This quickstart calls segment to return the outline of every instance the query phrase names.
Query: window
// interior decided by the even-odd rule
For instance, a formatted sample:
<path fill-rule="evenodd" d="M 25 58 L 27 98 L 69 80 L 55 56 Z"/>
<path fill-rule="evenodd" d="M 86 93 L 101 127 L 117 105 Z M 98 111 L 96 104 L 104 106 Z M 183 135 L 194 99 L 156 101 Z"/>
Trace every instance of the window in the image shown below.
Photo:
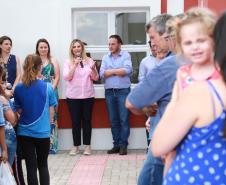
<path fill-rule="evenodd" d="M 144 31 L 144 29 L 146 22 L 146 13 L 142 12 L 138 12 L 136 13 L 117 13 L 116 16 L 116 34 L 120 35 L 122 39 L 124 44 L 145 44 L 146 42 L 146 35 Z"/>
<path fill-rule="evenodd" d="M 72 18 L 73 38 L 79 38 L 87 44 L 86 49 L 91 55 L 92 58 L 97 61 L 97 65 L 98 71 L 101 64 L 101 61 L 104 54 L 108 53 L 108 37 L 113 34 L 117 34 L 121 36 L 123 43 L 122 49 L 128 51 L 131 55 L 132 62 L 133 66 L 133 73 L 131 77 L 132 83 L 137 83 L 137 81 L 139 70 L 139 65 L 141 61 L 149 52 L 149 48 L 147 43 L 147 39 L 145 31 L 145 25 L 148 20 L 149 14 L 148 9 L 141 9 L 136 10 L 130 9 L 119 8 L 115 9 L 109 9 L 108 11 L 99 9 L 95 11 L 87 9 L 88 10 L 82 10 L 74 9 L 72 13 Z M 97 83 L 103 83 L 100 79 Z"/>
<path fill-rule="evenodd" d="M 75 17 L 77 25 L 76 23 L 77 38 L 78 38 L 87 43 L 90 45 L 105 45 L 108 37 L 108 31 L 107 33 L 108 27 L 108 17 L 107 13 L 81 13 L 81 12 L 77 14 L 76 15 Z"/>

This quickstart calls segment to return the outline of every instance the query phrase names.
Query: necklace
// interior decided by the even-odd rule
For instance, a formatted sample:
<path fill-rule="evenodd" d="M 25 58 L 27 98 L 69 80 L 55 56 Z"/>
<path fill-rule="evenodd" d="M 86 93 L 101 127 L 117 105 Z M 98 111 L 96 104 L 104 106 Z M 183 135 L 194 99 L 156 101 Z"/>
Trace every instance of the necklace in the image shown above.
<path fill-rule="evenodd" d="M 5 73 L 5 76 L 6 84 L 8 84 L 8 64 L 9 64 L 11 60 L 11 56 L 10 54 L 6 63 L 3 58 L 4 57 L 1 57 L 2 61 L 1 64 Z M 11 83 L 10 85 L 12 85 Z"/>
<path fill-rule="evenodd" d="M 0 63 L 3 64 L 8 64 L 6 63 L 10 62 L 11 55 L 9 53 L 9 56 L 3 58 L 3 56 L 1 56 L 1 58 L 0 59 L 1 59 Z"/>

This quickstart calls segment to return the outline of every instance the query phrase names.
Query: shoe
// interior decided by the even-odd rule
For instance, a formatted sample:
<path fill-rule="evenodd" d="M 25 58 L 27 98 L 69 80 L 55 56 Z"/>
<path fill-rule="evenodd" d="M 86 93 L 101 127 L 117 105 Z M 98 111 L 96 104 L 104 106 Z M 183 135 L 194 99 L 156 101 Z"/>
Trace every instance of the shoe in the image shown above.
<path fill-rule="evenodd" d="M 82 154 L 87 155 L 91 155 L 91 146 L 89 145 L 85 145 L 84 153 Z"/>
<path fill-rule="evenodd" d="M 112 154 L 119 153 L 120 147 L 114 147 L 106 152 L 109 154 Z"/>
<path fill-rule="evenodd" d="M 77 146 L 75 146 L 70 150 L 69 155 L 73 156 L 79 154 L 79 147 Z"/>
<path fill-rule="evenodd" d="M 119 155 L 127 155 L 127 147 L 120 147 Z"/>

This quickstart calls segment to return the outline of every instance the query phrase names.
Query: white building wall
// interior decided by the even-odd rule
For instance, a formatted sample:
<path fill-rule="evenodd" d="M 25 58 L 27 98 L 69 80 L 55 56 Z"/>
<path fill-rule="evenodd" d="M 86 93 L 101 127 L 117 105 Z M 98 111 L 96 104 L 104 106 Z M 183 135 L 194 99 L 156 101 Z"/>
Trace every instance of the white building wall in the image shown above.
<path fill-rule="evenodd" d="M 13 41 L 13 46 L 12 53 L 15 53 L 23 61 L 27 54 L 35 52 L 35 44 L 39 38 L 46 38 L 50 43 L 52 55 L 57 58 L 62 70 L 63 62 L 68 56 L 68 51 L 70 42 L 72 39 L 72 9 L 76 8 L 79 9 L 86 9 L 107 8 L 105 9 L 121 7 L 122 8 L 146 8 L 150 9 L 150 19 L 155 16 L 161 13 L 161 0 L 139 0 L 141 1 L 133 0 L 91 0 L 41 0 L 0 0 L 0 5 L 1 9 L 0 14 L 1 20 L 0 35 L 7 35 L 11 37 Z M 60 98 L 65 98 L 63 89 L 65 89 L 63 82 L 61 78 L 60 87 Z"/>

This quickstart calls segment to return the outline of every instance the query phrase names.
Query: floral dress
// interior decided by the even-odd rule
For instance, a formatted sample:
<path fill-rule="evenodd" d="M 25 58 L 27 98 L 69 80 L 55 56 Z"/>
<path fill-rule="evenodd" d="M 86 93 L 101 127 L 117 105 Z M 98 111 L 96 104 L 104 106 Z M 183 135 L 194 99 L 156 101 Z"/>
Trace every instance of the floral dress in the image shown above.
<path fill-rule="evenodd" d="M 58 134 L 57 117 L 58 119 L 57 107 L 54 107 L 54 121 L 55 122 L 51 123 L 51 128 L 50 145 L 50 153 L 55 155 L 58 149 Z M 42 73 L 42 80 L 46 81 L 44 82 L 48 82 L 52 84 L 53 84 L 55 75 L 54 67 L 52 63 L 49 63 L 49 64 L 43 67 L 42 70 L 41 75 Z M 58 91 L 56 87 L 55 92 L 55 94 L 58 101 Z"/>

